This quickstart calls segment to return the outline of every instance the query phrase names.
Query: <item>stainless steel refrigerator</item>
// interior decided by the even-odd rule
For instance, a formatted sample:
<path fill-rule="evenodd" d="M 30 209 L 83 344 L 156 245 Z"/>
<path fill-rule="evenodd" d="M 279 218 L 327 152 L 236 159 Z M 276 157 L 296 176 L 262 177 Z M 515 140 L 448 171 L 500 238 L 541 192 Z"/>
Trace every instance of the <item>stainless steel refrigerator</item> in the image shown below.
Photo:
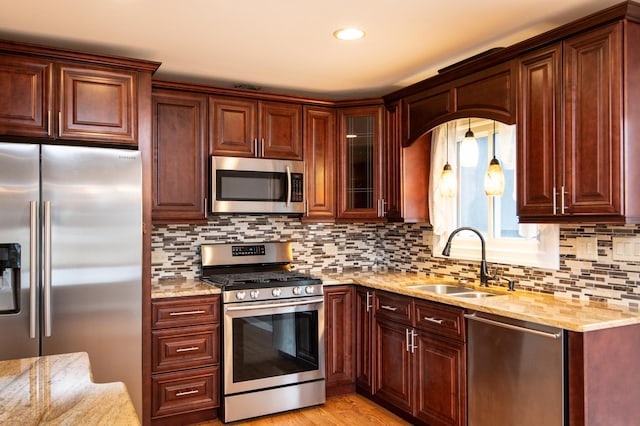
<path fill-rule="evenodd" d="M 140 152 L 130 150 L 10 143 L 0 143 L 0 360 L 82 351 L 89 353 L 94 383 L 124 381 L 140 417 L 142 404 L 141 377 L 141 345 L 142 179 Z"/>

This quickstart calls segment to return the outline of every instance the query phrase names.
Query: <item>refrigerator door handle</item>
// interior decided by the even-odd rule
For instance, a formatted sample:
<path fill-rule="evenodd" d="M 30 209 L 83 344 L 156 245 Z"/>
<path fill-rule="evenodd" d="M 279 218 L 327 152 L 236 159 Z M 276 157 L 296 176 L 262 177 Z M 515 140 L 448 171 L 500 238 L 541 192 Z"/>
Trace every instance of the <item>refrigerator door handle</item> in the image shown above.
<path fill-rule="evenodd" d="M 51 331 L 51 266 L 51 201 L 44 201 L 44 216 L 43 220 L 44 226 L 43 231 L 44 235 L 43 240 L 43 260 L 44 266 L 43 276 L 44 296 L 43 294 L 44 302 L 43 310 L 44 312 L 44 333 L 45 337 L 51 337 Z"/>
<path fill-rule="evenodd" d="M 29 302 L 29 320 L 30 338 L 34 340 L 37 336 L 37 331 L 36 327 L 37 321 L 37 285 L 38 281 L 37 276 L 38 266 L 37 258 L 38 250 L 37 243 L 38 228 L 37 226 L 38 220 L 37 201 L 30 201 L 30 267 Z"/>

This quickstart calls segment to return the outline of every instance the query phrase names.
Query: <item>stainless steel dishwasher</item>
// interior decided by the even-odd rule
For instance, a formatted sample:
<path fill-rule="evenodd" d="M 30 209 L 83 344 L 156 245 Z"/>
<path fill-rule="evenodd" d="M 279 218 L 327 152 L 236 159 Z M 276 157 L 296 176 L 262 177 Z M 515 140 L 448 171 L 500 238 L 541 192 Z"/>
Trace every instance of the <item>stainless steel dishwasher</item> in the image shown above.
<path fill-rule="evenodd" d="M 565 391 L 565 332 L 561 329 L 479 312 L 472 312 L 466 315 L 468 328 L 468 360 L 468 426 L 560 426 L 565 425 L 566 408 Z"/>

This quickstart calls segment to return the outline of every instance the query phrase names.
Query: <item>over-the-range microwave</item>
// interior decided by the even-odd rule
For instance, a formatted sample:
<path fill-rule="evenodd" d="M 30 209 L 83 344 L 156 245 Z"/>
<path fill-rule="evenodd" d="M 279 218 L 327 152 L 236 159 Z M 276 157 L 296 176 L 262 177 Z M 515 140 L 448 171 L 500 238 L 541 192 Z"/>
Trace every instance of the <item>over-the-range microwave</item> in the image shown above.
<path fill-rule="evenodd" d="M 211 156 L 211 212 L 216 213 L 304 213 L 304 161 L 255 158 L 248 158 Z"/>

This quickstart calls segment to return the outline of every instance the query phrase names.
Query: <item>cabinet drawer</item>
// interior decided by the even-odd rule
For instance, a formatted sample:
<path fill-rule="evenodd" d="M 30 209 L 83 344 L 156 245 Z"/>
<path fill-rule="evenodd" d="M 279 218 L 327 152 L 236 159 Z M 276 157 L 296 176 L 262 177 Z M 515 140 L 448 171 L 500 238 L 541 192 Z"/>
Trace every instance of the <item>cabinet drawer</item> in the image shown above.
<path fill-rule="evenodd" d="M 152 417 L 155 418 L 217 407 L 219 403 L 219 367 L 207 367 L 185 372 L 169 373 L 160 374 L 152 376 L 153 397 L 152 406 Z"/>
<path fill-rule="evenodd" d="M 154 372 L 159 372 L 204 366 L 219 363 L 219 324 L 196 326 L 152 331 L 153 362 L 152 367 Z"/>
<path fill-rule="evenodd" d="M 156 329 L 181 326 L 204 324 L 219 322 L 219 296 L 209 296 L 207 297 L 185 297 L 169 299 L 152 300 L 152 328 Z"/>
<path fill-rule="evenodd" d="M 408 297 L 382 292 L 376 292 L 375 303 L 375 313 L 376 317 L 385 318 L 403 323 L 411 326 L 413 317 L 413 299 Z"/>
<path fill-rule="evenodd" d="M 416 301 L 415 305 L 416 315 L 416 327 L 433 333 L 463 341 L 465 336 L 463 310 L 432 303 L 420 301 Z"/>

